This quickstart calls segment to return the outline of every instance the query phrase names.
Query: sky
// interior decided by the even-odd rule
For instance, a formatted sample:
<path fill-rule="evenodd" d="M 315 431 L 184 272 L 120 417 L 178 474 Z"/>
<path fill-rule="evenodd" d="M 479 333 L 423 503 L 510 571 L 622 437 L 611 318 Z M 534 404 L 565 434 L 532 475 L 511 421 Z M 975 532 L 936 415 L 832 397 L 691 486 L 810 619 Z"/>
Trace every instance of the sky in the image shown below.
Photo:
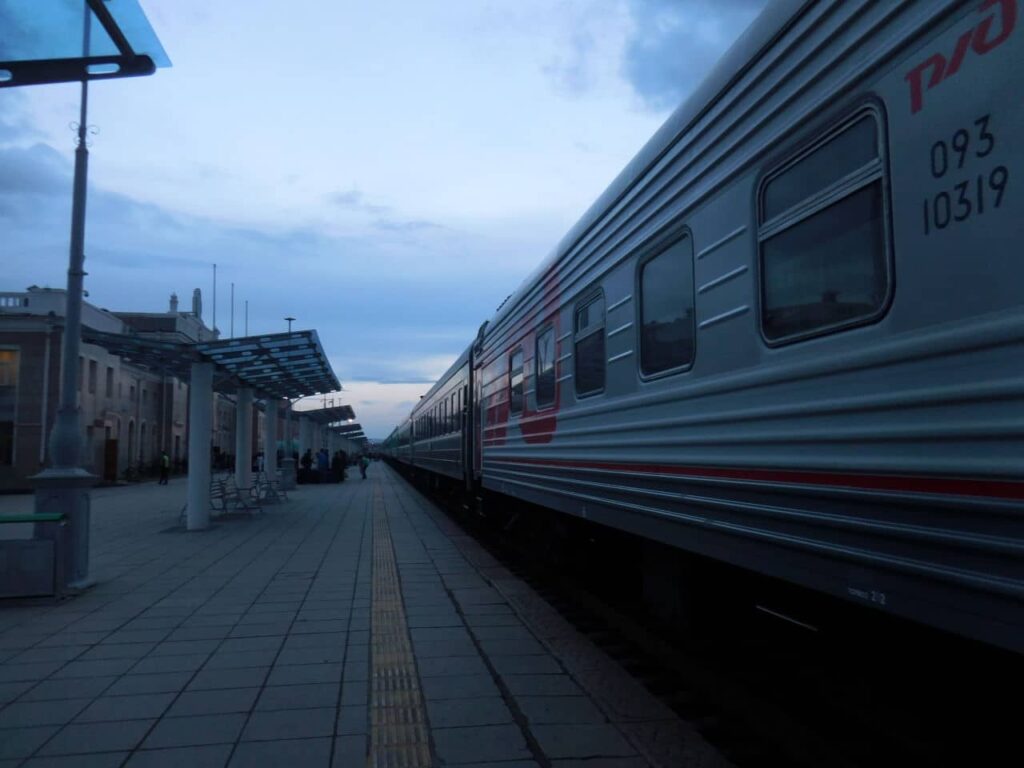
<path fill-rule="evenodd" d="M 203 290 L 204 320 L 212 325 L 212 264 L 217 263 L 217 326 L 225 337 L 231 331 L 230 290 L 235 283 L 234 335 L 243 334 L 243 305 L 247 300 L 249 333 L 284 332 L 286 315 L 296 317 L 294 328 L 315 328 L 344 389 L 337 401 L 350 403 L 369 437 L 383 439 L 475 336 L 478 327 L 542 260 L 756 16 L 762 0 L 291 0 L 140 0 L 173 65 L 151 76 L 94 83 L 89 94 L 90 155 L 86 242 L 86 287 L 92 304 L 118 311 L 165 311 L 173 291 L 187 308 L 194 287 Z M 0 291 L 66 284 L 74 142 L 80 87 L 68 84 L 0 89 Z"/>

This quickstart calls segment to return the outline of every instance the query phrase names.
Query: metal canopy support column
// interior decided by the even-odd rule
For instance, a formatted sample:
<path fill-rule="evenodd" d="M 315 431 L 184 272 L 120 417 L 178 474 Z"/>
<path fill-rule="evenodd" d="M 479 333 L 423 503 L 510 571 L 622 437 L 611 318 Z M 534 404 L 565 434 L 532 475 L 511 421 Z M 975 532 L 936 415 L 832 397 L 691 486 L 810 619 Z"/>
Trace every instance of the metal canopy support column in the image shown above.
<path fill-rule="evenodd" d="M 264 468 L 269 482 L 277 482 L 277 400 L 273 398 L 265 398 L 264 456 Z"/>
<path fill-rule="evenodd" d="M 237 395 L 236 413 L 235 480 L 237 488 L 242 489 L 249 488 L 253 485 L 251 476 L 252 450 L 252 437 L 251 432 L 253 404 L 253 389 L 243 387 L 238 390 Z"/>
<path fill-rule="evenodd" d="M 204 530 L 209 524 L 211 470 L 210 465 L 211 443 L 211 425 L 214 367 L 211 363 L 194 362 L 191 367 L 189 417 L 189 433 L 187 515 L 187 531 Z"/>

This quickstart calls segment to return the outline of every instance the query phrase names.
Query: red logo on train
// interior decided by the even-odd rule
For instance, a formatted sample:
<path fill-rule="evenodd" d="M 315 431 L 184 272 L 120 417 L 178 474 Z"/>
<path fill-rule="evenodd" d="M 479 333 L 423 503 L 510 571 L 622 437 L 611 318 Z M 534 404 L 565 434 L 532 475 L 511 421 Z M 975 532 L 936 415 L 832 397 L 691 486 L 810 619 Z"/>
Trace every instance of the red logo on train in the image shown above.
<path fill-rule="evenodd" d="M 910 89 L 911 114 L 915 114 L 923 108 L 924 94 L 956 74 L 971 50 L 978 55 L 985 55 L 999 46 L 1009 38 L 1013 31 L 1017 18 L 1017 0 L 984 0 L 978 11 L 983 14 L 998 6 L 993 12 L 980 21 L 977 25 L 960 36 L 949 58 L 941 52 L 936 52 L 912 69 L 905 77 Z M 997 18 L 1001 24 L 996 27 Z"/>

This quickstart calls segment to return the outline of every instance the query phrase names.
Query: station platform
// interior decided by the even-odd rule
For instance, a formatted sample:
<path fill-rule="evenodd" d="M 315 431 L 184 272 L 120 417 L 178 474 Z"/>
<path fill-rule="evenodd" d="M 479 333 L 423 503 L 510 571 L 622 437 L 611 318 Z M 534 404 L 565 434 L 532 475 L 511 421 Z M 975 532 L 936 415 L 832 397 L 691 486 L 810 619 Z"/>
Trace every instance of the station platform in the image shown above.
<path fill-rule="evenodd" d="M 382 462 L 372 464 L 366 481 L 353 470 L 341 485 L 301 486 L 285 501 L 251 518 L 218 519 L 206 532 L 185 533 L 178 520 L 185 493 L 185 481 L 98 490 L 93 494 L 92 573 L 97 585 L 66 601 L 0 602 L 0 766 L 428 766 L 486 766 L 490 768 L 724 766 L 727 762 L 684 722 Z M 0 508 L 10 511 L 28 497 L 0 497 Z"/>

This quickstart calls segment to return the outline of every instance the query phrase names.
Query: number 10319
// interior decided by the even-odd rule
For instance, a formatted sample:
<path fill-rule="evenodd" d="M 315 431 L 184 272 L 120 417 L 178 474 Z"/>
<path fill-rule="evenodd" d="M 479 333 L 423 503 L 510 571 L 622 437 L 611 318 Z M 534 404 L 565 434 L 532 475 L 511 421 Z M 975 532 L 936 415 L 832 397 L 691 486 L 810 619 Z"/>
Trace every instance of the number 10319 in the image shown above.
<path fill-rule="evenodd" d="M 997 166 L 989 172 L 958 183 L 952 190 L 939 192 L 923 201 L 924 234 L 929 235 L 934 230 L 943 230 L 954 223 L 966 221 L 972 217 L 984 214 L 988 210 L 997 209 L 1001 206 L 1009 181 L 1008 169 L 1004 166 Z"/>

